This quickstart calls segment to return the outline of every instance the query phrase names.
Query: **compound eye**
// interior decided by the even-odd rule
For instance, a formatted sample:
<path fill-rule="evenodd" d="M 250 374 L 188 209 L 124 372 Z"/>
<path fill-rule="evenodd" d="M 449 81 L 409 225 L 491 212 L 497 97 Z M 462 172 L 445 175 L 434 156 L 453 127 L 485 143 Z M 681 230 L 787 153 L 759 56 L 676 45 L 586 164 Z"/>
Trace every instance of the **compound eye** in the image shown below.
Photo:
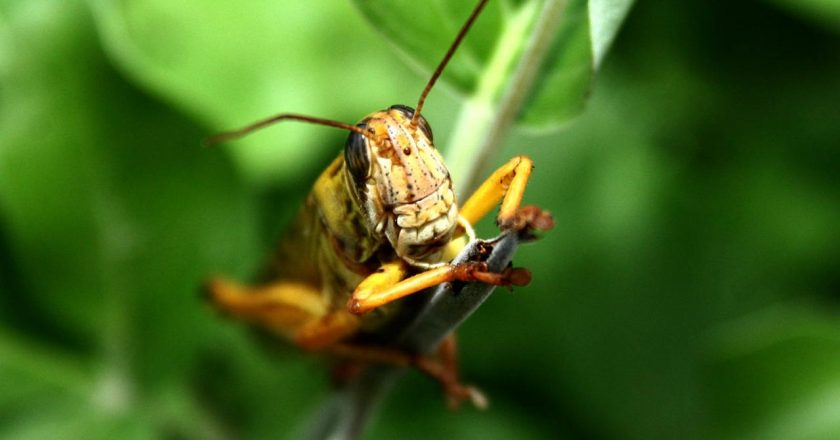
<path fill-rule="evenodd" d="M 370 176 L 370 162 L 369 151 L 365 136 L 355 132 L 351 132 L 347 140 L 345 148 L 345 163 L 354 179 L 357 183 L 362 183 Z M 360 124 L 356 126 L 364 129 L 368 126 L 365 124 Z"/>
<path fill-rule="evenodd" d="M 421 114 L 417 122 L 418 126 L 428 139 L 433 142 L 433 134 L 430 126 L 425 117 Z M 389 109 L 397 110 L 403 113 L 409 119 L 413 117 L 415 111 L 413 108 L 403 105 L 392 105 Z"/>

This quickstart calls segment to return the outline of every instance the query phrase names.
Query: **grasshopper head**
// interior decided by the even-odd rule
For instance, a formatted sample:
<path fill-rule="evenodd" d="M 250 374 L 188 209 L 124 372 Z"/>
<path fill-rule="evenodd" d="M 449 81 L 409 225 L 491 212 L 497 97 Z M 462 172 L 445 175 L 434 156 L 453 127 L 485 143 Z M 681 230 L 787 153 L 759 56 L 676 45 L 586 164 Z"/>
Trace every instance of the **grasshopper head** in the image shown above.
<path fill-rule="evenodd" d="M 458 211 L 448 170 L 441 156 L 434 146 L 431 128 L 421 114 L 416 122 L 416 126 L 411 125 L 414 109 L 401 105 L 396 105 L 370 115 L 356 126 L 366 131 L 367 136 L 354 132 L 349 135 L 345 150 L 345 174 L 353 197 L 368 221 L 368 227 L 374 235 L 387 238 L 398 256 L 415 265 L 422 266 L 438 262 L 442 247 L 451 240 L 457 221 Z"/>

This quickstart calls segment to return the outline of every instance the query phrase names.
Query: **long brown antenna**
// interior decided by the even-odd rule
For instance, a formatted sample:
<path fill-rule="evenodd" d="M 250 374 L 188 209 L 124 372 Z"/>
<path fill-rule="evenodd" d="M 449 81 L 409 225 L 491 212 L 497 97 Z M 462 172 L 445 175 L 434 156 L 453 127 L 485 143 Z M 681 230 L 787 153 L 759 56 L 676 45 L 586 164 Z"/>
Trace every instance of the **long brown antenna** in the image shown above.
<path fill-rule="evenodd" d="M 356 126 L 347 124 L 341 122 L 297 114 L 290 114 L 279 114 L 259 121 L 239 129 L 221 133 L 208 137 L 203 141 L 204 145 L 209 146 L 223 142 L 243 137 L 255 131 L 278 122 L 286 120 L 293 120 L 338 128 L 358 133 L 367 137 L 370 135 L 364 130 Z"/>
<path fill-rule="evenodd" d="M 449 49 L 431 77 L 421 95 L 416 106 L 414 114 L 410 122 L 411 127 L 415 127 L 419 116 L 426 98 L 428 94 L 434 85 L 465 36 L 480 13 L 486 4 L 488 0 L 481 0 L 472 12 L 470 16 L 459 32 Z"/>

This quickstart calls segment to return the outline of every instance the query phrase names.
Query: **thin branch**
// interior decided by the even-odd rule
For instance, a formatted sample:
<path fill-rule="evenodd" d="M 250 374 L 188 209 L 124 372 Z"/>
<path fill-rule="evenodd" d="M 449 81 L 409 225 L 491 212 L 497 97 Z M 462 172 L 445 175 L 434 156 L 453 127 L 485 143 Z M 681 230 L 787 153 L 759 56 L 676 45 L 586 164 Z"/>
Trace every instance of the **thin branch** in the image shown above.
<path fill-rule="evenodd" d="M 568 1 L 564 0 L 546 0 L 523 54 L 503 96 L 488 131 L 472 155 L 475 159 L 475 163 L 461 179 L 463 190 L 470 190 L 476 187 L 483 174 L 487 172 L 492 161 L 497 155 L 512 126 L 520 112 L 525 99 L 531 90 L 538 73 L 555 37 Z"/>

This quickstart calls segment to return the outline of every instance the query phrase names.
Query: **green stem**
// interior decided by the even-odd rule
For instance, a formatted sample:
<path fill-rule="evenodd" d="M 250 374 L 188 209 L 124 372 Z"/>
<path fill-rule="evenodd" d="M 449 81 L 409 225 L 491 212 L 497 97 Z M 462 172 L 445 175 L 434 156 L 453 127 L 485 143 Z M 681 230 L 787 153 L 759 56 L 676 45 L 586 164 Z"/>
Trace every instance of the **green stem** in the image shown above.
<path fill-rule="evenodd" d="M 527 3 L 519 10 L 503 32 L 484 73 L 479 80 L 476 93 L 464 103 L 453 133 L 448 151 L 448 165 L 461 196 L 474 190 L 498 153 L 529 93 L 556 34 L 568 0 L 546 0 L 541 10 L 537 8 L 538 2 L 534 1 Z M 513 62 L 517 63 L 509 81 L 503 81 Z M 521 57 L 515 57 L 528 36 Z M 497 104 L 496 97 L 501 95 Z"/>

